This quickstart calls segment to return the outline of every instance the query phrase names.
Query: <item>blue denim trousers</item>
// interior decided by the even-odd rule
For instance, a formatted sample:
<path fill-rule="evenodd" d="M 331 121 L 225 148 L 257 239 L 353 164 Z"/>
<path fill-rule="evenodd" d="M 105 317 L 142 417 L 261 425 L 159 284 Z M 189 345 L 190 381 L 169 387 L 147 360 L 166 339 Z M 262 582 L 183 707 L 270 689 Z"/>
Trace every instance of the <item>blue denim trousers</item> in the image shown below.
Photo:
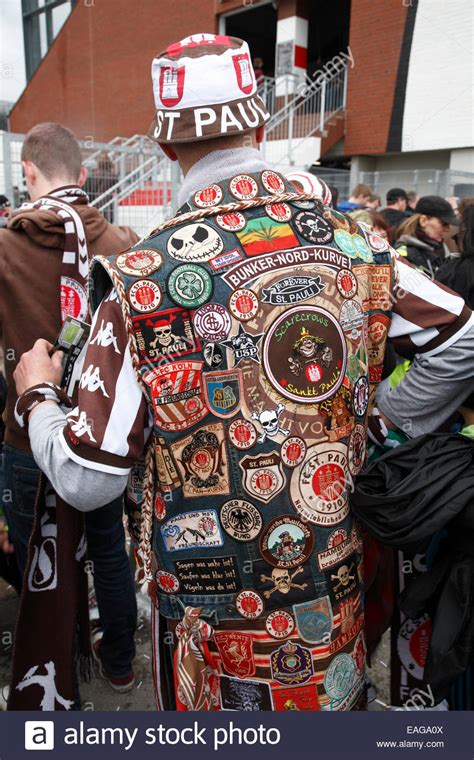
<path fill-rule="evenodd" d="M 137 608 L 133 576 L 126 551 L 123 521 L 123 499 L 121 498 L 85 515 L 88 551 L 87 557 L 92 563 L 93 577 L 103 634 L 99 652 L 105 671 L 112 676 L 125 676 L 130 672 L 135 654 L 134 636 L 137 618 Z M 9 526 L 10 538 L 14 545 L 19 571 L 23 575 L 26 565 L 29 540 L 33 526 L 34 508 L 40 473 L 32 456 L 5 444 L 3 450 L 2 494 L 3 510 Z"/>

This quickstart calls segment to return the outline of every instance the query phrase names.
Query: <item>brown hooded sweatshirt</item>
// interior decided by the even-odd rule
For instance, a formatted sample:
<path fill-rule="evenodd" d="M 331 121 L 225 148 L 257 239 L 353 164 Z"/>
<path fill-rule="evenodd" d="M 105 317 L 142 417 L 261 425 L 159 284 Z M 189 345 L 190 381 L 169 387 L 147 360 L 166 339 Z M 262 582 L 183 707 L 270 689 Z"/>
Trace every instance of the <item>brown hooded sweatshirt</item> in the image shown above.
<path fill-rule="evenodd" d="M 17 397 L 13 375 L 14 369 L 22 354 L 31 349 L 37 338 L 43 338 L 53 343 L 59 332 L 61 324 L 60 309 L 60 284 L 64 238 L 64 230 L 56 215 L 46 211 L 33 210 L 19 211 L 13 215 L 6 228 L 0 229 L 0 325 L 8 393 L 5 415 L 5 441 L 15 448 L 31 453 L 27 431 L 19 427 L 15 421 L 13 412 Z M 120 227 L 109 224 L 96 208 L 84 205 L 74 205 L 80 215 L 85 229 L 90 257 L 97 255 L 108 256 L 129 248 L 140 238 L 129 227 Z"/>

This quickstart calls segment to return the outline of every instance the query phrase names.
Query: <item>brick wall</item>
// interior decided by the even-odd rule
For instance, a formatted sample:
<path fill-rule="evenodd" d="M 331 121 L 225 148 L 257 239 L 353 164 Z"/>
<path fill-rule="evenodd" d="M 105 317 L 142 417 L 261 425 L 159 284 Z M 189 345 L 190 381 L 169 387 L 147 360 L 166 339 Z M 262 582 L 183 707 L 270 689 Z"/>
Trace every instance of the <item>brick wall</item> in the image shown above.
<path fill-rule="evenodd" d="M 167 4 L 150 0 L 140 0 L 139 4 L 126 0 L 94 0 L 80 0 L 11 113 L 10 127 L 13 132 L 24 132 L 40 121 L 58 121 L 71 128 L 79 138 L 91 137 L 97 141 L 105 141 L 117 135 L 127 136 L 146 132 L 152 120 L 154 108 L 151 81 L 151 64 L 153 57 L 170 43 L 193 33 L 217 31 L 213 0 L 173 0 Z"/>
<path fill-rule="evenodd" d="M 378 154 L 386 152 L 399 61 L 407 11 L 407 3 L 400 0 L 352 0 L 349 44 L 355 61 L 354 68 L 349 70 L 345 147 L 345 155 L 362 154 Z"/>

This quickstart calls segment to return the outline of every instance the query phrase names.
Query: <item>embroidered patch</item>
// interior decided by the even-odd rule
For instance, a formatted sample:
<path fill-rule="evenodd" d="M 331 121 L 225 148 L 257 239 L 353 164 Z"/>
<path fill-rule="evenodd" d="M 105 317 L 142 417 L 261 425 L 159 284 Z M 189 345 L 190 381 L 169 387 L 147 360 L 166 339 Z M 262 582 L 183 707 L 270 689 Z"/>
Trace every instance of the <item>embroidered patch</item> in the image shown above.
<path fill-rule="evenodd" d="M 246 224 L 246 219 L 244 215 L 238 211 L 234 211 L 216 215 L 215 220 L 218 226 L 229 232 L 236 232 L 242 230 Z"/>
<path fill-rule="evenodd" d="M 206 343 L 203 348 L 203 354 L 206 364 L 213 369 L 217 369 L 221 365 L 224 360 L 224 356 L 223 351 L 219 345 L 215 343 Z"/>
<path fill-rule="evenodd" d="M 291 515 L 283 515 L 273 519 L 266 527 L 260 539 L 260 551 L 265 560 L 270 564 L 277 567 L 292 568 L 307 561 L 311 554 L 314 547 L 314 536 L 312 530 L 299 519 Z"/>
<path fill-rule="evenodd" d="M 146 277 L 160 268 L 162 264 L 163 260 L 162 254 L 158 251 L 153 249 L 141 249 L 117 255 L 115 262 L 120 271 L 131 276 L 141 275 L 142 277 Z"/>
<path fill-rule="evenodd" d="M 367 411 L 369 398 L 369 383 L 366 376 L 361 376 L 355 384 L 353 394 L 353 405 L 356 416 L 363 417 Z"/>
<path fill-rule="evenodd" d="M 362 334 L 363 323 L 364 317 L 361 305 L 354 299 L 344 300 L 341 306 L 339 319 L 341 326 L 345 334 L 352 344 L 356 346 L 359 344 Z"/>
<path fill-rule="evenodd" d="M 276 452 L 272 452 L 253 456 L 247 455 L 240 460 L 239 465 L 243 472 L 243 487 L 248 494 L 262 502 L 267 503 L 283 490 L 286 480 L 282 469 L 280 455 Z"/>
<path fill-rule="evenodd" d="M 237 593 L 242 587 L 239 573 L 237 557 L 231 555 L 222 557 L 211 557 L 204 559 L 194 559 L 178 560 L 174 562 L 176 572 L 181 588 L 181 593 L 195 595 L 224 594 Z"/>
<path fill-rule="evenodd" d="M 298 631 L 302 639 L 309 643 L 318 644 L 325 642 L 330 638 L 333 625 L 333 614 L 329 595 L 315 600 L 298 604 L 293 606 Z"/>
<path fill-rule="evenodd" d="M 142 364 L 159 362 L 164 358 L 169 359 L 177 358 L 192 353 L 199 352 L 201 348 L 200 339 L 194 335 L 189 311 L 179 308 L 174 308 L 148 315 L 132 317 L 132 321 L 137 341 L 139 355 Z"/>
<path fill-rule="evenodd" d="M 367 434 L 364 426 L 360 424 L 357 424 L 352 432 L 349 444 L 349 468 L 353 476 L 358 475 L 364 464 L 365 460 L 367 441 Z"/>
<path fill-rule="evenodd" d="M 275 221 L 280 222 L 288 222 L 292 217 L 292 211 L 290 206 L 286 203 L 274 202 L 276 203 L 269 204 L 265 206 L 265 211 L 268 216 Z"/>
<path fill-rule="evenodd" d="M 211 298 L 213 290 L 213 283 L 212 278 L 208 272 L 201 266 L 190 263 L 177 266 L 170 274 L 167 281 L 168 293 L 173 301 L 180 306 L 187 308 L 195 308 L 203 304 Z"/>
<path fill-rule="evenodd" d="M 246 260 L 236 265 L 222 275 L 222 279 L 232 288 L 243 287 L 261 275 L 268 272 L 294 268 L 296 266 L 307 265 L 311 266 L 324 265 L 337 270 L 342 268 L 350 269 L 352 265 L 349 257 L 332 248 L 309 246 L 311 247 L 301 247 L 262 255 L 252 260 Z"/>
<path fill-rule="evenodd" d="M 223 192 L 221 188 L 218 184 L 213 184 L 205 188 L 196 192 L 193 197 L 194 203 L 198 208 L 206 208 L 215 206 L 219 204 L 223 197 Z"/>
<path fill-rule="evenodd" d="M 301 565 L 294 569 L 273 567 L 264 561 L 260 560 L 253 563 L 253 587 L 265 598 L 265 605 L 267 609 L 277 609 L 312 598 L 315 594 L 315 588 L 309 564 Z"/>
<path fill-rule="evenodd" d="M 238 289 L 229 296 L 228 306 L 230 313 L 237 319 L 241 321 L 249 321 L 253 319 L 258 312 L 259 302 L 257 297 L 254 292 L 248 289 Z"/>
<path fill-rule="evenodd" d="M 228 251 L 209 259 L 208 263 L 216 271 L 236 263 L 243 260 L 242 254 L 237 249 L 233 249 L 235 250 Z"/>
<path fill-rule="evenodd" d="M 313 674 L 313 668 L 311 651 L 308 649 L 292 642 L 287 642 L 277 650 L 271 653 L 270 659 L 272 679 L 285 685 L 298 685 L 304 683 L 309 680 Z"/>
<path fill-rule="evenodd" d="M 214 415 L 223 418 L 229 418 L 234 416 L 238 411 L 241 405 L 241 399 L 243 395 L 242 376 L 239 369 L 233 369 L 213 373 L 209 372 L 204 373 L 202 377 L 204 388 L 204 394 L 207 406 Z"/>
<path fill-rule="evenodd" d="M 352 242 L 357 254 L 364 262 L 369 263 L 373 262 L 373 257 L 372 253 L 367 244 L 365 240 L 362 236 L 358 234 L 354 234 L 352 237 Z"/>
<path fill-rule="evenodd" d="M 272 704 L 269 685 L 265 683 L 261 682 L 236 679 L 222 675 L 219 680 L 220 686 L 221 701 L 223 710 L 242 711 L 272 711 Z"/>
<path fill-rule="evenodd" d="M 319 275 L 311 276 L 295 276 L 286 277 L 279 280 L 274 283 L 269 287 L 262 289 L 262 303 L 266 303 L 274 305 L 292 305 L 318 296 L 326 286 Z"/>
<path fill-rule="evenodd" d="M 161 490 L 165 492 L 170 492 L 181 486 L 181 481 L 170 451 L 169 446 L 165 439 L 160 436 L 154 436 L 154 442 L 155 462 L 159 485 Z"/>
<path fill-rule="evenodd" d="M 371 249 L 377 252 L 383 252 L 389 250 L 389 244 L 387 240 L 383 238 L 378 234 L 371 231 L 365 231 L 368 243 Z"/>
<path fill-rule="evenodd" d="M 320 405 L 320 415 L 325 418 L 325 433 L 329 441 L 334 442 L 349 437 L 354 427 L 354 416 L 352 412 L 352 399 L 350 391 L 344 386 L 341 386 L 334 397 L 328 399 Z"/>
<path fill-rule="evenodd" d="M 293 632 L 295 625 L 293 618 L 289 613 L 283 610 L 275 610 L 268 614 L 266 618 L 265 624 L 267 632 L 274 638 L 281 639 L 287 638 Z"/>
<path fill-rule="evenodd" d="M 349 556 L 354 550 L 352 540 L 345 529 L 340 528 L 333 531 L 330 535 L 327 542 L 326 550 L 317 553 L 317 561 L 319 569 L 323 571 L 338 564 Z"/>
<path fill-rule="evenodd" d="M 202 222 L 197 222 L 182 227 L 171 233 L 167 243 L 167 251 L 170 256 L 178 261 L 189 262 L 205 262 L 221 253 L 224 246 L 223 239 L 215 229 L 209 225 Z"/>
<path fill-rule="evenodd" d="M 241 323 L 239 324 L 238 333 L 227 340 L 222 341 L 222 345 L 228 348 L 232 351 L 234 358 L 234 366 L 238 365 L 240 361 L 247 360 L 260 363 L 260 353 L 258 345 L 263 337 L 263 333 L 254 335 L 246 331 Z"/>
<path fill-rule="evenodd" d="M 346 654 L 338 654 L 331 662 L 326 671 L 324 678 L 324 686 L 326 691 L 329 696 L 336 700 L 344 699 L 351 690 L 355 677 L 355 664 L 352 658 Z"/>
<path fill-rule="evenodd" d="M 228 429 L 228 434 L 230 442 L 237 450 L 247 450 L 253 447 L 257 440 L 257 432 L 254 425 L 249 421 L 242 418 L 237 419 L 232 421 Z"/>
<path fill-rule="evenodd" d="M 309 449 L 305 461 L 293 471 L 290 484 L 290 496 L 296 510 L 304 519 L 321 526 L 330 526 L 341 522 L 349 512 L 347 493 L 349 478 L 346 446 L 338 443 L 314 446 Z"/>
<path fill-rule="evenodd" d="M 174 594 L 178 591 L 180 586 L 178 578 L 174 575 L 170 573 L 165 571 L 160 570 L 155 573 L 155 579 L 158 587 L 161 592 L 168 594 Z"/>
<path fill-rule="evenodd" d="M 247 619 L 254 620 L 262 615 L 264 608 L 264 604 L 262 598 L 258 593 L 251 589 L 244 589 L 236 596 L 235 604 L 238 612 Z"/>
<path fill-rule="evenodd" d="M 226 308 L 220 304 L 216 303 L 208 303 L 198 308 L 194 315 L 194 326 L 196 333 L 209 342 L 219 342 L 224 340 L 228 335 L 232 325 L 232 320 Z"/>
<path fill-rule="evenodd" d="M 272 694 L 275 711 L 321 711 L 316 684 L 308 684 L 300 687 L 280 688 L 272 688 Z"/>
<path fill-rule="evenodd" d="M 333 227 L 320 215 L 311 211 L 301 211 L 294 217 L 294 224 L 300 235 L 310 242 L 316 244 L 325 244 L 330 243 L 333 239 L 334 233 Z"/>
<path fill-rule="evenodd" d="M 259 191 L 258 185 L 256 181 L 251 175 L 241 174 L 232 178 L 229 183 L 229 189 L 231 194 L 238 200 L 248 200 L 257 196 Z"/>
<path fill-rule="evenodd" d="M 160 531 L 166 552 L 214 547 L 220 547 L 224 543 L 216 511 L 211 509 L 176 515 L 161 526 Z"/>
<path fill-rule="evenodd" d="M 303 439 L 296 436 L 289 436 L 282 444 L 280 452 L 281 458 L 284 465 L 290 468 L 293 468 L 299 465 L 303 461 L 306 454 L 306 444 Z"/>
<path fill-rule="evenodd" d="M 138 312 L 148 314 L 157 310 L 162 302 L 162 292 L 160 288 L 154 281 L 147 279 L 142 279 L 134 282 L 128 291 L 128 298 L 133 309 Z"/>
<path fill-rule="evenodd" d="M 328 311 L 315 306 L 298 306 L 286 311 L 274 322 L 266 333 L 263 346 L 263 361 L 265 372 L 272 386 L 285 397 L 300 403 L 314 403 L 322 400 L 333 394 L 343 382 L 346 362 L 346 345 L 340 325 Z"/>
<path fill-rule="evenodd" d="M 186 360 L 179 362 L 169 362 L 160 367 L 145 374 L 142 379 L 150 388 L 155 414 L 155 422 L 158 427 L 167 431 L 180 431 L 188 428 L 202 419 L 208 414 L 208 410 L 204 402 L 201 384 L 203 362 Z"/>
<path fill-rule="evenodd" d="M 214 639 L 221 658 L 223 667 L 228 674 L 241 678 L 247 678 L 254 675 L 256 671 L 253 648 L 253 639 L 250 634 L 233 631 L 214 631 Z"/>
<path fill-rule="evenodd" d="M 337 287 L 340 293 L 344 298 L 351 299 L 357 294 L 358 287 L 357 280 L 352 271 L 343 269 L 337 273 L 336 282 Z"/>
<path fill-rule="evenodd" d="M 230 484 L 223 423 L 212 423 L 201 428 L 186 437 L 171 444 L 171 448 L 180 473 L 183 484 L 183 497 L 188 498 L 196 498 L 202 496 L 228 495 L 230 491 Z"/>
<path fill-rule="evenodd" d="M 271 170 L 264 170 L 261 174 L 261 181 L 263 186 L 268 193 L 275 194 L 281 194 L 285 192 L 285 183 L 282 177 L 277 173 Z"/>
<path fill-rule="evenodd" d="M 248 220 L 246 227 L 241 231 L 236 233 L 244 251 L 249 256 L 257 256 L 264 253 L 291 248 L 299 246 L 299 242 L 289 224 L 276 222 L 268 217 L 261 217 Z"/>
<path fill-rule="evenodd" d="M 252 419 L 258 421 L 261 427 L 261 433 L 258 438 L 258 443 L 264 443 L 268 438 L 272 438 L 281 435 L 288 435 L 291 430 L 280 427 L 280 417 L 285 410 L 285 405 L 281 403 L 273 409 L 262 409 L 262 411 L 252 413 Z"/>
<path fill-rule="evenodd" d="M 334 601 L 337 603 L 341 600 L 345 599 L 356 591 L 358 582 L 356 568 L 353 562 L 346 560 L 343 564 L 339 565 L 336 570 L 331 573 L 329 577 L 331 582 L 330 590 Z"/>
<path fill-rule="evenodd" d="M 262 516 L 256 507 L 248 501 L 241 499 L 233 499 L 224 503 L 220 511 L 220 519 L 223 529 L 233 538 L 239 541 L 250 541 L 256 538 L 260 532 L 262 527 Z"/>

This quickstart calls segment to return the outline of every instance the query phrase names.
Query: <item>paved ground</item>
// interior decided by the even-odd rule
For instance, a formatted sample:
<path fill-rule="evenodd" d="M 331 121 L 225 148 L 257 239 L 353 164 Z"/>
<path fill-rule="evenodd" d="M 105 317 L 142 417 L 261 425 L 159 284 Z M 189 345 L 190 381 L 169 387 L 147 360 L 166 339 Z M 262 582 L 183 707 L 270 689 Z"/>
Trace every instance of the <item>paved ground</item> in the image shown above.
<path fill-rule="evenodd" d="M 89 685 L 81 684 L 81 701 L 83 710 L 105 711 L 122 710 L 130 711 L 134 710 L 147 711 L 155 710 L 151 664 L 151 631 L 148 600 L 138 592 L 137 597 L 139 612 L 139 619 L 136 637 L 137 654 L 134 665 L 136 677 L 136 685 L 132 691 L 124 695 L 116 694 L 98 675 Z M 14 590 L 6 585 L 0 577 L 0 709 L 5 709 L 2 705 L 2 689 L 9 681 L 13 636 L 18 604 L 18 599 Z M 371 709 L 380 710 L 385 709 L 381 703 L 389 704 L 389 654 L 388 637 L 385 636 L 374 659 L 374 667 L 369 671 L 372 679 L 378 686 L 378 702 L 372 703 Z"/>

